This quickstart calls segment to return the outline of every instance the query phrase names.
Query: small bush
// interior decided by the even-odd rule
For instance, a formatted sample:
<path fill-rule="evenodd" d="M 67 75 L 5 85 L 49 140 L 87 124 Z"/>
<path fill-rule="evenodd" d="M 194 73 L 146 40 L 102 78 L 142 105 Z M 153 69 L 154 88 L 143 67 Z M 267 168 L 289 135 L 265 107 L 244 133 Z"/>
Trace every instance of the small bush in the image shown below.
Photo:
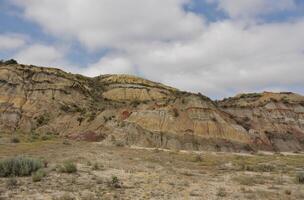
<path fill-rule="evenodd" d="M 261 185 L 265 184 L 266 177 L 258 175 L 254 176 L 241 176 L 235 177 L 232 179 L 242 185 L 252 186 L 258 184 L 263 184 Z"/>
<path fill-rule="evenodd" d="M 96 113 L 94 112 L 92 112 L 89 117 L 87 121 L 87 122 L 91 122 L 91 121 L 95 120 L 96 116 Z"/>
<path fill-rule="evenodd" d="M 41 140 L 46 141 L 46 140 L 50 140 L 51 138 L 51 136 L 47 135 L 43 135 L 42 137 L 41 135 Z"/>
<path fill-rule="evenodd" d="M 227 192 L 226 192 L 225 188 L 221 187 L 219 189 L 218 187 L 217 196 L 222 197 L 223 197 L 227 196 Z"/>
<path fill-rule="evenodd" d="M 291 190 L 288 190 L 288 189 L 283 192 L 287 195 L 291 195 L 292 191 L 291 193 Z"/>
<path fill-rule="evenodd" d="M 257 93 L 249 93 L 247 94 L 243 94 L 238 98 L 258 98 L 262 96 L 261 94 Z"/>
<path fill-rule="evenodd" d="M 42 180 L 46 175 L 46 172 L 44 170 L 40 169 L 39 170 L 35 172 L 32 174 L 32 178 L 33 182 L 38 182 Z"/>
<path fill-rule="evenodd" d="M 62 173 L 76 173 L 77 171 L 77 167 L 74 163 L 70 162 L 65 162 L 63 165 L 59 166 L 59 171 Z"/>
<path fill-rule="evenodd" d="M 179 113 L 177 109 L 175 107 L 173 110 L 173 115 L 174 117 L 178 117 L 179 115 Z"/>
<path fill-rule="evenodd" d="M 17 179 L 14 177 L 12 177 L 8 179 L 6 183 L 6 187 L 9 189 L 12 189 L 16 187 L 18 183 Z"/>
<path fill-rule="evenodd" d="M 62 143 L 65 145 L 71 145 L 71 144 L 68 140 L 64 140 Z"/>
<path fill-rule="evenodd" d="M 63 104 L 65 105 L 61 105 L 60 108 L 62 111 L 67 112 L 71 112 L 71 108 L 67 105 Z"/>
<path fill-rule="evenodd" d="M 192 161 L 195 162 L 202 162 L 203 160 L 202 156 L 200 155 L 196 155 L 194 156 Z"/>
<path fill-rule="evenodd" d="M 118 147 L 124 147 L 125 145 L 125 143 L 124 142 L 119 140 L 120 141 L 115 141 L 115 146 Z"/>
<path fill-rule="evenodd" d="M 297 183 L 302 184 L 304 184 L 304 172 L 301 172 L 297 174 L 296 179 Z"/>
<path fill-rule="evenodd" d="M 36 142 L 34 141 L 39 140 L 39 134 L 35 133 L 36 132 L 31 132 L 30 136 L 28 140 L 30 142 Z"/>
<path fill-rule="evenodd" d="M 100 168 L 98 163 L 94 163 L 92 167 L 92 170 L 99 170 Z"/>
<path fill-rule="evenodd" d="M 133 100 L 130 104 L 131 106 L 135 108 L 136 107 L 140 104 L 140 101 L 136 100 Z"/>
<path fill-rule="evenodd" d="M 19 143 L 20 141 L 20 139 L 16 137 L 12 137 L 14 138 L 11 138 L 11 143 Z"/>
<path fill-rule="evenodd" d="M 112 176 L 112 178 L 110 182 L 109 183 L 110 186 L 114 188 L 121 188 L 122 187 L 122 183 L 121 182 L 118 178 L 117 176 Z"/>
<path fill-rule="evenodd" d="M 271 172 L 275 170 L 275 167 L 273 165 L 265 164 L 262 164 L 253 166 L 247 165 L 243 165 L 242 168 L 243 170 L 257 172 Z"/>
<path fill-rule="evenodd" d="M 79 126 L 80 126 L 84 119 L 84 117 L 80 116 L 77 118 L 78 123 L 79 121 Z"/>
<path fill-rule="evenodd" d="M 50 120 L 48 115 L 46 114 L 44 114 L 40 116 L 37 118 L 37 125 L 40 126 L 46 125 L 49 121 Z"/>
<path fill-rule="evenodd" d="M 28 176 L 39 169 L 42 168 L 43 165 L 41 161 L 36 159 L 19 156 L 17 157 L 1 160 L 0 163 L 0 177 L 19 176 Z"/>
<path fill-rule="evenodd" d="M 18 64 L 18 62 L 16 60 L 12 59 L 5 61 L 2 63 L 5 65 Z"/>
<path fill-rule="evenodd" d="M 48 161 L 44 159 L 43 161 L 42 159 L 42 161 L 44 168 L 47 168 L 48 166 Z"/>

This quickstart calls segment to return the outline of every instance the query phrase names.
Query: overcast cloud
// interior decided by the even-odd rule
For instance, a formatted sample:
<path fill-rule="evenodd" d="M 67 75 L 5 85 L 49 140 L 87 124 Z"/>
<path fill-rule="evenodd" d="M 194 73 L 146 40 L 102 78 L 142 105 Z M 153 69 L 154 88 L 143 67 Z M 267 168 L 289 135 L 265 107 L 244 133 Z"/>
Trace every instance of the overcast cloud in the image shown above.
<path fill-rule="evenodd" d="M 291 90 L 304 85 L 304 16 L 299 16 L 270 21 L 264 20 L 265 16 L 274 15 L 286 12 L 291 12 L 297 9 L 297 1 L 289 0 L 205 0 L 206 4 L 215 5 L 217 12 L 222 12 L 228 16 L 211 22 L 203 11 L 199 13 L 190 11 L 184 8 L 191 3 L 192 7 L 196 5 L 194 0 L 64 0 L 15 0 L 7 2 L 22 9 L 20 17 L 38 25 L 46 34 L 57 39 L 52 44 L 38 43 L 33 37 L 28 44 L 18 37 L 7 35 L 0 37 L 0 51 L 10 48 L 20 48 L 15 57 L 22 62 L 48 66 L 58 66 L 70 71 L 90 76 L 95 76 L 107 73 L 127 73 L 137 75 L 183 89 L 205 94 L 214 98 L 232 95 L 236 92 L 248 92 L 268 90 Z M 89 55 L 107 49 L 106 53 L 93 63 L 89 62 L 84 66 L 72 62 L 69 57 L 69 49 L 72 43 L 79 43 Z"/>

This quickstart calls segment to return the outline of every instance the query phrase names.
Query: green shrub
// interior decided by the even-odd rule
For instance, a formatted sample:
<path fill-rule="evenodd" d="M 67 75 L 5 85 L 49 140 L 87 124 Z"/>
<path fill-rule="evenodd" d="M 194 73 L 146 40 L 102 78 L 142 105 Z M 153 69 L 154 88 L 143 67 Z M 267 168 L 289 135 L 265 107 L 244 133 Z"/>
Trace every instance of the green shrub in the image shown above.
<path fill-rule="evenodd" d="M 112 178 L 110 182 L 109 181 L 109 186 L 115 188 L 121 188 L 122 187 L 122 183 L 118 178 L 117 176 L 112 176 Z"/>
<path fill-rule="evenodd" d="M 258 98 L 262 96 L 261 94 L 257 93 L 249 93 L 247 94 L 243 94 L 238 98 Z"/>
<path fill-rule="evenodd" d="M 43 165 L 41 161 L 36 159 L 21 156 L 17 156 L 17 157 L 0 160 L 0 177 L 19 176 L 29 176 L 34 172 L 41 168 L 42 168 Z"/>
<path fill-rule="evenodd" d="M 18 64 L 18 62 L 16 60 L 12 59 L 8 60 L 3 62 L 4 61 L 2 61 L 4 65 Z"/>
<path fill-rule="evenodd" d="M 43 135 L 42 137 L 41 135 L 41 140 L 45 141 L 48 140 L 52 139 L 52 136 L 50 135 Z"/>
<path fill-rule="evenodd" d="M 61 105 L 60 108 L 62 111 L 66 112 L 70 112 L 71 110 L 71 108 L 67 105 L 63 104 L 65 105 Z"/>
<path fill-rule="evenodd" d="M 65 145 L 71 145 L 71 144 L 68 140 L 64 140 L 62 143 Z"/>
<path fill-rule="evenodd" d="M 304 184 L 304 172 L 301 172 L 297 174 L 296 179 L 297 183 L 302 184 Z"/>
<path fill-rule="evenodd" d="M 71 162 L 66 162 L 62 165 L 58 166 L 59 168 L 59 172 L 64 173 L 75 173 L 77 172 L 77 168 L 76 164 L 75 164 Z"/>
<path fill-rule="evenodd" d="M 100 168 L 98 163 L 94 163 L 92 167 L 92 170 L 99 170 Z"/>
<path fill-rule="evenodd" d="M 40 116 L 37 118 L 37 125 L 40 126 L 46 125 L 49 121 L 50 120 L 48 114 L 44 114 Z"/>
<path fill-rule="evenodd" d="M 68 162 L 67 161 L 64 165 L 66 173 L 73 173 L 77 172 L 77 167 L 74 163 Z"/>
<path fill-rule="evenodd" d="M 46 172 L 44 170 L 40 169 L 39 170 L 35 172 L 32 174 L 32 178 L 33 182 L 38 182 L 42 180 L 46 175 Z"/>
<path fill-rule="evenodd" d="M 257 172 L 271 172 L 275 170 L 275 167 L 273 165 L 265 164 L 259 164 L 261 165 L 256 165 L 252 166 L 248 165 L 243 165 L 242 168 L 243 170 Z"/>

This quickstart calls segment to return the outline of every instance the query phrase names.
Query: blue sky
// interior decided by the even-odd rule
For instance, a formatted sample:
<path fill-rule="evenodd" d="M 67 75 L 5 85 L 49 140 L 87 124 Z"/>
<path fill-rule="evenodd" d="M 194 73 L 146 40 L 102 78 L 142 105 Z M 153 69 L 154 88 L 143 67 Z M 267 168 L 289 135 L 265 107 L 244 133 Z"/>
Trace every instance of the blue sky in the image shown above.
<path fill-rule="evenodd" d="M 203 93 L 214 98 L 220 98 L 233 95 L 241 92 L 251 92 L 268 90 L 275 91 L 291 91 L 304 94 L 303 86 L 304 80 L 301 75 L 304 71 L 304 1 L 300 0 L 141 0 L 122 1 L 118 0 L 89 0 L 85 1 L 65 0 L 0 0 L 0 59 L 16 58 L 21 63 L 45 66 L 52 66 L 76 73 L 80 73 L 89 76 L 111 73 L 124 73 L 137 75 L 186 90 Z"/>

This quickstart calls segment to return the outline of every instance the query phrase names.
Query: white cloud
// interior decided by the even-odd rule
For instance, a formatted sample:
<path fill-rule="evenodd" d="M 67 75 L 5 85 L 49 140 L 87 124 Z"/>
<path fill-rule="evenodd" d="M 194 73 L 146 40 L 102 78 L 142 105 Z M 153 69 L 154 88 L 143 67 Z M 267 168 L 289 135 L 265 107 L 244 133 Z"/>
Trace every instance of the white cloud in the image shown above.
<path fill-rule="evenodd" d="M 56 66 L 60 65 L 67 64 L 64 60 L 65 53 L 63 49 L 58 48 L 51 46 L 44 45 L 38 44 L 34 44 L 26 47 L 27 48 L 22 49 L 14 56 L 20 63 L 37 65 L 42 66 Z"/>
<path fill-rule="evenodd" d="M 254 17 L 258 15 L 270 14 L 270 13 L 287 10 L 294 9 L 296 6 L 294 0 L 210 0 L 218 3 L 218 8 L 224 11 L 232 17 L 234 18 L 245 17 Z"/>
<path fill-rule="evenodd" d="M 130 0 L 126 1 L 116 0 L 51 0 L 14 0 L 16 4 L 23 7 L 25 17 L 40 24 L 46 31 L 58 36 L 68 38 L 72 37 L 77 39 L 89 48 L 94 49 L 101 47 L 119 48 L 125 46 L 133 45 L 135 43 L 144 43 L 148 41 L 152 42 L 160 40 L 178 40 L 190 39 L 200 33 L 203 28 L 202 18 L 190 12 L 185 12 L 182 6 L 191 0 Z"/>
<path fill-rule="evenodd" d="M 100 59 L 98 62 L 88 67 L 82 71 L 83 74 L 89 76 L 95 76 L 103 74 L 135 74 L 135 70 L 132 64 L 128 59 L 123 58 L 109 55 Z"/>
<path fill-rule="evenodd" d="M 24 36 L 19 35 L 11 33 L 12 34 L 0 34 L 0 51 L 2 51 L 13 50 L 21 47 L 25 45 L 26 43 Z"/>
<path fill-rule="evenodd" d="M 304 21 L 301 20 L 293 23 L 254 25 L 250 27 L 240 24 L 236 24 L 231 21 L 218 22 L 211 25 L 206 32 L 199 37 L 191 41 L 183 42 L 176 41 L 171 43 L 166 43 L 148 44 L 139 48 L 130 49 L 125 53 L 117 54 L 116 59 L 120 59 L 134 66 L 140 66 L 138 70 L 140 74 L 147 78 L 165 83 L 185 90 L 196 91 L 200 91 L 211 96 L 217 96 L 230 95 L 235 92 L 244 91 L 253 91 L 257 89 L 280 87 L 284 88 L 295 85 L 304 85 L 304 80 L 301 75 L 304 74 L 304 39 L 299 39 L 304 33 Z"/>

